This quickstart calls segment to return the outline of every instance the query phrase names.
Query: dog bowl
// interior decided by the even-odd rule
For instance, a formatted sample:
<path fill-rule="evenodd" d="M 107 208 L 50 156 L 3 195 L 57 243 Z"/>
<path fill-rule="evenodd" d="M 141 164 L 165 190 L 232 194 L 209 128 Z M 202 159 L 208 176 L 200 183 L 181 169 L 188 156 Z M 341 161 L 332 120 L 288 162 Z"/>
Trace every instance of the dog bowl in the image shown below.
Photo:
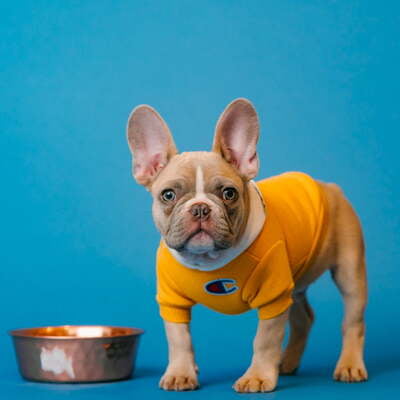
<path fill-rule="evenodd" d="M 18 364 L 21 375 L 26 379 L 36 381 L 68 383 L 77 382 L 95 382 L 120 380 L 130 378 L 133 372 L 140 335 L 144 333 L 142 329 L 108 326 L 72 326 L 66 325 L 14 330 L 9 332 L 12 336 Z"/>

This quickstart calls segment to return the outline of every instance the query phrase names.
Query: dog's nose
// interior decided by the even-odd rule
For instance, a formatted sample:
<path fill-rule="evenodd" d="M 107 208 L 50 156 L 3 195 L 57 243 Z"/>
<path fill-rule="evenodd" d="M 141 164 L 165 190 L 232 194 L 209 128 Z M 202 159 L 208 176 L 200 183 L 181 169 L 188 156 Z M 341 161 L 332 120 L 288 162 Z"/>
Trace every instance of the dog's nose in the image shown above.
<path fill-rule="evenodd" d="M 211 211 L 209 206 L 205 203 L 196 203 L 191 206 L 190 211 L 194 218 L 197 219 L 203 220 L 207 219 Z"/>

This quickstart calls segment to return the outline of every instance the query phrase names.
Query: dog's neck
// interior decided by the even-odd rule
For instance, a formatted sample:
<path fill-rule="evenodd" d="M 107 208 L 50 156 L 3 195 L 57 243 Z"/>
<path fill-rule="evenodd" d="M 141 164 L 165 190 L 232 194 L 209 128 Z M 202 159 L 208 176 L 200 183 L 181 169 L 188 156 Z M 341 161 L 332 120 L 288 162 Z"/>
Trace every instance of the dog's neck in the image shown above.
<path fill-rule="evenodd" d="M 212 251 L 205 254 L 187 254 L 183 255 L 174 249 L 168 248 L 178 262 L 189 268 L 204 271 L 211 271 L 221 268 L 234 259 L 251 245 L 262 229 L 266 218 L 266 211 L 264 202 L 261 194 L 254 181 L 250 181 L 248 185 L 249 201 L 249 212 L 245 228 L 243 234 L 236 245 L 226 250 Z"/>

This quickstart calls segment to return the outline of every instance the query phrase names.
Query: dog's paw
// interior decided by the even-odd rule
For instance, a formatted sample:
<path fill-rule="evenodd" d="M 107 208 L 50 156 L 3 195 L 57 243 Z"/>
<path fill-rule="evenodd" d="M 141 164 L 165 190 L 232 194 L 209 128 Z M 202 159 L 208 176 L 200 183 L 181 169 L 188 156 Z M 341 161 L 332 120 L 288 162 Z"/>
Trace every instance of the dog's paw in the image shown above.
<path fill-rule="evenodd" d="M 269 392 L 273 391 L 277 385 L 269 379 L 264 377 L 258 376 L 247 376 L 245 375 L 240 378 L 234 383 L 233 388 L 236 392 L 243 393 Z"/>
<path fill-rule="evenodd" d="M 186 374 L 173 374 L 165 373 L 162 377 L 159 383 L 159 388 L 169 391 L 184 391 L 193 390 L 197 389 L 199 385 L 196 375 Z"/>
<path fill-rule="evenodd" d="M 368 375 L 367 371 L 363 362 L 362 361 L 358 363 L 343 363 L 339 362 L 336 367 L 333 376 L 334 379 L 338 381 L 350 383 L 355 382 L 360 382 L 368 380 Z"/>
<path fill-rule="evenodd" d="M 280 375 L 285 375 L 283 376 L 292 375 L 296 375 L 298 370 L 298 367 L 293 367 L 285 365 L 281 365 L 279 371 Z"/>
<path fill-rule="evenodd" d="M 279 369 L 279 373 L 282 375 L 293 375 L 297 372 L 299 364 L 299 360 L 285 355 L 282 360 Z"/>

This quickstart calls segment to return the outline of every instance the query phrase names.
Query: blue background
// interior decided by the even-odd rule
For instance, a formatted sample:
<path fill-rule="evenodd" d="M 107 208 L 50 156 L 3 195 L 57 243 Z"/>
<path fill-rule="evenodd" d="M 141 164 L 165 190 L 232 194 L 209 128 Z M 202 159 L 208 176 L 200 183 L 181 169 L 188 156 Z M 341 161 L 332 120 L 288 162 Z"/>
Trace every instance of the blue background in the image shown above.
<path fill-rule="evenodd" d="M 194 311 L 193 330 L 202 386 L 200 391 L 185 394 L 165 393 L 156 388 L 166 362 L 166 344 L 155 300 L 154 254 L 159 237 L 152 223 L 150 195 L 131 180 L 130 156 L 125 139 L 125 125 L 129 113 L 136 104 L 149 103 L 158 109 L 171 127 L 180 150 L 209 149 L 216 119 L 227 103 L 239 96 L 249 97 L 257 107 L 262 124 L 262 136 L 260 141 L 261 177 L 289 170 L 302 170 L 318 178 L 339 183 L 357 209 L 363 223 L 367 245 L 370 298 L 367 316 L 366 359 L 371 379 L 368 383 L 351 385 L 332 382 L 331 375 L 340 350 L 341 299 L 327 274 L 311 288 L 310 295 L 317 317 L 298 377 L 283 377 L 277 393 L 247 396 L 286 399 L 300 396 L 331 398 L 355 396 L 366 398 L 396 394 L 400 377 L 399 314 L 399 157 L 400 111 L 399 3 L 394 1 L 203 1 L 61 1 L 2 1 L 0 3 L 0 100 L 1 242 L 0 297 L 1 311 L 0 394 L 8 399 L 119 398 L 238 398 L 229 386 L 248 366 L 257 319 L 254 313 L 233 317 L 216 314 L 199 306 Z M 136 378 L 127 382 L 93 385 L 55 385 L 24 382 L 18 375 L 7 329 L 64 323 L 75 324 L 116 324 L 141 327 L 146 330 L 138 357 Z"/>

